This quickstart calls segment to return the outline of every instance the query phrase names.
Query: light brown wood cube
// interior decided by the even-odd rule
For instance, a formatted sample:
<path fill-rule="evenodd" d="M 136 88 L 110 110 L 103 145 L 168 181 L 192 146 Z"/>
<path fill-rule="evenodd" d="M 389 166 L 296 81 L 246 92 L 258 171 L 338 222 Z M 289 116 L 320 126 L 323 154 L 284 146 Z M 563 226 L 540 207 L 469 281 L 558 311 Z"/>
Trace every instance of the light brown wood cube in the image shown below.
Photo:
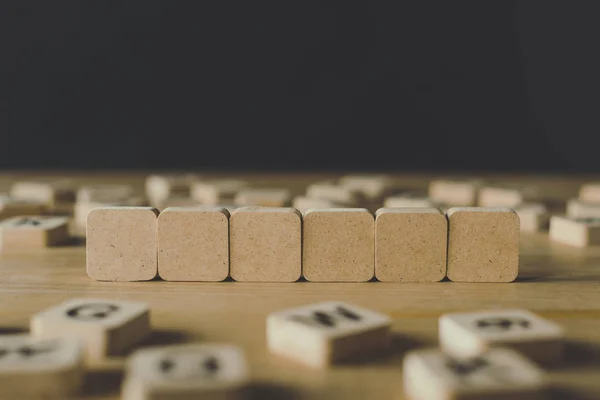
<path fill-rule="evenodd" d="M 490 348 L 499 346 L 510 347 L 537 363 L 541 365 L 549 366 L 556 365 L 562 360 L 564 332 L 560 326 L 527 310 L 511 309 L 496 309 L 482 311 L 449 313 L 441 316 L 439 320 L 439 336 L 440 348 L 447 354 L 460 358 L 476 357 L 486 353 Z"/>
<path fill-rule="evenodd" d="M 395 190 L 397 186 L 391 177 L 383 175 L 350 175 L 340 178 L 339 183 L 342 186 L 355 191 L 359 191 L 368 201 L 376 201 L 381 199 Z"/>
<path fill-rule="evenodd" d="M 107 299 L 83 298 L 75 298 L 45 310 L 33 316 L 30 325 L 31 332 L 35 337 L 51 339 L 65 337 L 76 337 L 82 341 L 86 360 L 90 363 L 95 363 L 102 360 L 108 356 L 122 355 L 125 351 L 142 342 L 151 333 L 149 311 L 149 307 L 145 303 Z"/>
<path fill-rule="evenodd" d="M 82 343 L 74 337 L 51 339 L 42 339 L 22 334 L 17 335 L 0 335 L 0 397 L 4 399 L 65 399 L 79 391 L 84 381 L 84 376 Z"/>
<path fill-rule="evenodd" d="M 151 205 L 156 206 L 160 206 L 168 197 L 182 196 L 189 197 L 192 183 L 201 179 L 196 174 L 157 174 L 148 176 L 145 183 L 146 195 L 149 200 Z"/>
<path fill-rule="evenodd" d="M 358 190 L 342 186 L 334 182 L 328 181 L 322 181 L 324 182 L 319 182 L 309 185 L 306 190 L 306 196 L 311 198 L 327 200 L 331 201 L 335 203 L 344 205 L 347 207 L 359 207 L 365 200 Z"/>
<path fill-rule="evenodd" d="M 446 274 L 446 261 L 448 226 L 446 217 L 439 209 L 431 208 L 381 208 L 376 212 L 375 233 L 375 275 L 378 280 L 385 282 L 436 282 L 442 280 Z"/>
<path fill-rule="evenodd" d="M 42 202 L 15 199 L 6 195 L 0 195 L 0 220 L 18 216 L 29 216 L 42 215 L 46 210 L 46 205 Z"/>
<path fill-rule="evenodd" d="M 495 348 L 480 357 L 463 359 L 450 357 L 437 349 L 427 349 L 412 351 L 405 356 L 402 370 L 404 391 L 407 399 L 417 400 L 539 400 L 547 398 L 546 387 L 546 380 L 543 372 L 538 367 L 514 350 L 505 348 Z"/>
<path fill-rule="evenodd" d="M 548 229 L 550 217 L 547 207 L 541 203 L 523 203 L 513 208 L 519 217 L 520 223 L 520 232 L 539 232 Z"/>
<path fill-rule="evenodd" d="M 479 190 L 483 184 L 482 180 L 469 179 L 467 180 L 458 180 L 438 179 L 430 182 L 428 195 L 431 200 L 438 203 L 447 204 L 453 206 L 476 206 Z"/>
<path fill-rule="evenodd" d="M 451 280 L 457 282 L 511 282 L 517 278 L 519 267 L 519 244 L 520 222 L 518 216 L 512 209 L 502 208 L 456 207 L 448 210 L 447 215 L 449 223 L 447 276 Z"/>
<path fill-rule="evenodd" d="M 24 216 L 20 217 L 14 217 L 0 222 L 0 239 L 2 251 L 21 250 L 36 248 L 43 248 L 63 244 L 69 240 L 68 225 L 68 218 L 64 217 L 36 216 Z"/>
<path fill-rule="evenodd" d="M 600 245 L 600 218 L 572 218 L 553 215 L 550 220 L 549 236 L 551 240 L 577 247 L 583 247 L 596 245 Z"/>
<path fill-rule="evenodd" d="M 600 182 L 589 182 L 581 186 L 579 190 L 578 197 L 581 202 L 588 203 L 600 203 Z"/>
<path fill-rule="evenodd" d="M 47 179 L 37 179 L 39 180 L 20 181 L 13 184 L 10 191 L 11 197 L 22 200 L 34 201 L 38 201 L 50 206 L 65 202 L 71 203 L 75 201 L 75 188 L 69 180 Z"/>
<path fill-rule="evenodd" d="M 404 193 L 396 195 L 387 197 L 384 202 L 384 208 L 413 208 L 417 207 L 432 208 L 437 208 L 439 205 L 427 197 L 422 196 L 417 193 Z"/>
<path fill-rule="evenodd" d="M 379 355 L 389 347 L 391 337 L 390 333 L 391 319 L 386 315 L 350 304 L 339 302 L 326 302 L 284 310 L 270 314 L 267 319 L 267 345 L 270 352 L 293 360 L 314 368 L 323 368 L 336 364 L 360 360 Z"/>
<path fill-rule="evenodd" d="M 158 272 L 161 278 L 168 281 L 221 281 L 227 278 L 229 271 L 229 213 L 226 209 L 208 206 L 190 208 L 169 207 L 158 216 Z"/>
<path fill-rule="evenodd" d="M 200 399 L 229 400 L 249 398 L 250 394 L 248 390 L 250 379 L 247 363 L 243 351 L 237 346 L 226 344 L 207 344 L 176 345 L 143 349 L 136 351 L 127 362 L 126 367 L 125 380 L 122 386 L 122 400 L 185 400 Z"/>
<path fill-rule="evenodd" d="M 150 207 L 107 207 L 92 210 L 88 215 L 87 223 L 86 260 L 88 275 L 95 280 L 106 281 L 143 281 L 153 279 L 157 274 L 157 222 L 158 210 Z"/>
<path fill-rule="evenodd" d="M 594 203 L 584 202 L 580 200 L 576 199 L 570 199 L 566 205 L 566 215 L 571 218 L 577 219 L 578 218 L 600 218 L 600 203 Z"/>
<path fill-rule="evenodd" d="M 243 207 L 233 212 L 230 221 L 230 273 L 232 278 L 237 281 L 272 282 L 294 282 L 300 278 L 302 269 L 302 216 L 295 208 Z"/>
<path fill-rule="evenodd" d="M 340 208 L 338 209 L 311 209 L 304 216 L 303 251 L 303 275 L 308 281 L 323 282 L 366 282 L 374 277 L 374 217 L 368 210 L 359 208 Z"/>
<path fill-rule="evenodd" d="M 216 205 L 226 203 L 233 203 L 234 197 L 239 191 L 248 187 L 248 182 L 240 180 L 230 179 L 224 179 L 222 180 L 204 181 L 194 182 L 191 187 L 191 197 L 206 205 Z"/>
<path fill-rule="evenodd" d="M 246 206 L 281 207 L 289 207 L 291 200 L 291 193 L 288 189 L 282 188 L 249 188 L 241 190 L 237 193 L 234 199 L 234 204 L 235 204 L 241 207 Z"/>
<path fill-rule="evenodd" d="M 139 197 L 131 197 L 119 199 L 115 198 L 111 199 L 107 197 L 102 200 L 102 196 L 99 197 L 95 196 L 93 201 L 81 202 L 76 202 L 74 206 L 73 224 L 77 233 L 84 235 L 86 230 L 88 214 L 93 210 L 100 208 L 111 207 L 140 207 L 147 205 L 146 199 Z"/>

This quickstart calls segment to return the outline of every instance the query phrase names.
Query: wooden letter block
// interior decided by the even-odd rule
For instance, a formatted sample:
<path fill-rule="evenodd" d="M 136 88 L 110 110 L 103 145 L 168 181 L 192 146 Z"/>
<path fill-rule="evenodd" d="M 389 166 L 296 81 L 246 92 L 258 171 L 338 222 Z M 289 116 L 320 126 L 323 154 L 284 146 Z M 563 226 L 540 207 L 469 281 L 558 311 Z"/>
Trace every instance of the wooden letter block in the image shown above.
<path fill-rule="evenodd" d="M 600 245 L 600 218 L 571 218 L 553 215 L 550 220 L 550 225 L 549 236 L 551 240 L 577 247 L 583 247 L 595 245 Z"/>
<path fill-rule="evenodd" d="M 42 202 L 49 206 L 53 206 L 59 203 L 67 202 L 71 203 L 75 201 L 75 189 L 69 180 L 65 180 L 42 179 L 33 181 L 22 181 L 14 183 L 10 192 L 11 197 L 16 199 Z"/>
<path fill-rule="evenodd" d="M 142 303 L 116 300 L 79 298 L 70 300 L 66 302 L 50 308 L 33 316 L 31 320 L 31 333 L 37 337 L 50 339 L 54 338 L 74 336 L 83 341 L 86 360 L 93 363 L 101 360 L 108 356 L 119 355 L 145 339 L 151 332 L 148 306 Z"/>
<path fill-rule="evenodd" d="M 229 213 L 226 209 L 208 206 L 194 208 L 169 207 L 158 216 L 158 272 L 161 278 L 168 281 L 221 281 L 227 278 L 229 271 Z"/>
<path fill-rule="evenodd" d="M 563 329 L 556 324 L 526 310 L 508 310 L 499 309 L 486 311 L 453 313 L 442 315 L 439 320 L 439 336 L 440 346 L 446 353 L 459 358 L 475 357 L 483 354 L 493 347 L 510 347 L 518 351 L 535 362 L 542 365 L 555 365 L 562 359 L 563 341 Z"/>
<path fill-rule="evenodd" d="M 447 276 L 451 280 L 457 282 L 510 282 L 515 280 L 518 274 L 519 264 L 519 244 L 520 222 L 518 216 L 512 209 L 500 208 L 455 207 L 448 210 L 447 215 L 449 223 Z"/>
<path fill-rule="evenodd" d="M 338 302 L 326 302 L 290 309 L 270 314 L 267 319 L 267 346 L 272 353 L 283 356 L 314 368 L 323 368 L 333 364 L 343 363 L 372 357 L 379 354 L 387 349 L 390 343 L 390 333 L 391 319 L 385 315 L 349 304 Z"/>
<path fill-rule="evenodd" d="M 86 257 L 87 273 L 93 279 L 104 281 L 141 281 L 153 279 L 157 274 L 157 220 L 158 210 L 150 207 L 108 207 L 95 209 L 88 214 L 87 227 Z"/>
<path fill-rule="evenodd" d="M 250 379 L 246 359 L 241 349 L 236 346 L 224 344 L 197 344 L 193 345 L 177 345 L 142 349 L 135 352 L 127 362 L 125 379 L 122 389 L 122 400 L 183 400 L 200 399 L 229 400 L 248 398 L 248 390 Z"/>
<path fill-rule="evenodd" d="M 145 187 L 146 191 L 146 195 L 152 205 L 156 207 L 160 205 L 165 200 L 170 197 L 179 196 L 189 197 L 192 183 L 200 179 L 199 176 L 191 174 L 169 174 L 167 175 L 151 175 L 147 177 Z"/>
<path fill-rule="evenodd" d="M 69 240 L 68 225 L 68 218 L 64 217 L 36 216 L 25 216 L 21 217 L 14 217 L 0 222 L 0 238 L 2 251 L 21 250 L 35 248 L 42 248 L 62 244 Z"/>
<path fill-rule="evenodd" d="M 63 399 L 79 391 L 82 385 L 84 377 L 82 343 L 75 338 L 42 339 L 20 334 L 22 335 L 0 335 L 0 398 L 5 399 L 47 399 L 52 398 Z"/>
<path fill-rule="evenodd" d="M 93 185 L 86 185 L 81 187 L 77 190 L 76 201 L 78 203 L 112 202 L 122 202 L 134 196 L 134 190 L 131 185 L 119 184 L 97 184 Z"/>
<path fill-rule="evenodd" d="M 540 400 L 545 398 L 545 378 L 543 372 L 535 365 L 512 349 L 496 348 L 477 358 L 459 359 L 453 358 L 436 349 L 419 350 L 408 353 L 404 360 L 403 371 L 403 383 L 407 399 L 416 400 Z"/>
<path fill-rule="evenodd" d="M 441 179 L 431 181 L 429 185 L 429 198 L 436 203 L 447 204 L 451 206 L 476 206 L 479 190 L 483 184 L 483 181 L 479 180 L 447 180 Z"/>
<path fill-rule="evenodd" d="M 31 216 L 42 215 L 47 210 L 44 202 L 23 200 L 15 199 L 6 195 L 0 195 L 0 220 L 6 219 L 11 217 L 20 216 Z"/>
<path fill-rule="evenodd" d="M 293 282 L 299 279 L 301 275 L 302 251 L 302 216 L 298 211 L 292 208 L 248 207 L 243 207 L 233 212 L 230 221 L 230 269 L 231 277 L 237 281 L 272 282 Z"/>
<path fill-rule="evenodd" d="M 576 219 L 581 218 L 581 219 L 588 218 L 600 218 L 600 203 L 590 203 L 581 201 L 577 199 L 570 199 L 566 205 L 566 215 L 570 218 Z"/>
<path fill-rule="evenodd" d="M 234 199 L 234 204 L 241 206 L 252 206 L 275 207 L 289 207 L 291 200 L 291 192 L 287 189 L 267 188 L 257 189 L 244 189 L 237 193 Z"/>
<path fill-rule="evenodd" d="M 206 205 L 216 205 L 226 203 L 233 203 L 234 198 L 237 193 L 248 186 L 248 183 L 244 181 L 231 179 L 221 180 L 198 182 L 193 183 L 191 187 L 191 197 Z"/>
<path fill-rule="evenodd" d="M 339 185 L 333 182 L 326 181 L 324 182 L 318 182 L 308 186 L 306 192 L 307 197 L 318 199 L 328 200 L 338 204 L 341 204 L 347 207 L 358 207 L 364 202 L 364 198 L 360 193 L 360 191 Z"/>
<path fill-rule="evenodd" d="M 304 216 L 303 251 L 303 275 L 308 281 L 323 282 L 366 282 L 374 277 L 374 217 L 367 209 L 340 208 L 338 209 L 311 209 Z"/>
<path fill-rule="evenodd" d="M 448 227 L 446 217 L 440 210 L 433 208 L 381 208 L 376 212 L 375 235 L 375 275 L 378 280 L 385 282 L 436 282 L 442 280 L 446 274 L 446 260 Z"/>
<path fill-rule="evenodd" d="M 600 182 L 591 182 L 582 185 L 579 190 L 579 200 L 586 203 L 600 203 Z"/>
<path fill-rule="evenodd" d="M 395 195 L 386 198 L 384 202 L 384 208 L 414 208 L 418 207 L 429 208 L 437 208 L 438 204 L 434 202 L 430 199 L 426 197 L 420 195 L 416 193 L 405 193 L 401 194 Z"/>
<path fill-rule="evenodd" d="M 520 232 L 539 232 L 548 229 L 550 217 L 547 207 L 541 203 L 523 203 L 513 208 L 519 217 L 520 221 Z"/>
<path fill-rule="evenodd" d="M 328 200 L 312 198 L 304 196 L 296 196 L 293 201 L 292 206 L 303 214 L 307 211 L 312 208 L 342 208 L 345 206 L 340 205 Z"/>

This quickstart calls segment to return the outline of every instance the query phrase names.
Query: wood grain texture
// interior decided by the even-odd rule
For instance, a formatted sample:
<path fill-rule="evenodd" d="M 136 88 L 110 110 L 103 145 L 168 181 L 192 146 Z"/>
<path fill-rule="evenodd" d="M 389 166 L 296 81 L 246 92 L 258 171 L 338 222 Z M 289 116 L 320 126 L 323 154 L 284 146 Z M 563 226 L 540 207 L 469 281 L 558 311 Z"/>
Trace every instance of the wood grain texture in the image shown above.
<path fill-rule="evenodd" d="M 251 283 L 227 281 L 216 283 L 151 281 L 147 282 L 99 282 L 91 280 L 85 273 L 85 250 L 82 244 L 29 251 L 25 254 L 0 254 L 0 334 L 28 329 L 30 315 L 74 297 L 96 297 L 147 302 L 151 308 L 151 320 L 156 332 L 146 344 L 229 342 L 241 346 L 246 352 L 257 398 L 328 399 L 402 399 L 401 374 L 403 356 L 406 350 L 424 346 L 437 346 L 437 318 L 445 312 L 494 308 L 527 308 L 563 326 L 567 339 L 565 364 L 548 372 L 551 381 L 559 393 L 558 398 L 600 399 L 600 247 L 578 248 L 549 241 L 547 233 L 522 233 L 521 237 L 520 274 L 515 283 L 383 283 L 379 282 L 355 283 Z M 265 326 L 267 314 L 286 308 L 332 300 L 347 302 L 385 313 L 394 319 L 392 330 L 395 336 L 392 352 L 387 356 L 361 364 L 340 366 L 324 372 L 319 372 L 269 354 L 266 349 Z M 564 199 L 575 196 L 581 183 L 600 179 L 593 176 L 564 177 L 496 176 L 484 177 L 495 183 L 540 184 L 559 207 L 554 211 L 564 212 Z M 124 358 L 114 358 L 90 372 L 83 394 L 75 399 L 118 399 Z M 314 173 L 300 175 L 272 174 L 265 175 L 237 174 L 241 179 L 290 188 L 295 195 L 301 194 L 308 183 L 330 178 L 335 175 Z M 131 183 L 139 194 L 143 192 L 144 173 L 113 174 L 96 173 L 92 175 L 56 173 L 58 177 L 69 176 L 79 183 Z M 396 179 L 406 187 L 424 190 L 429 180 L 439 175 L 398 175 Z M 0 175 L 0 192 L 5 191 L 13 180 L 25 177 L 36 178 L 38 173 L 7 173 Z M 210 177 L 232 176 L 233 174 L 201 174 Z"/>

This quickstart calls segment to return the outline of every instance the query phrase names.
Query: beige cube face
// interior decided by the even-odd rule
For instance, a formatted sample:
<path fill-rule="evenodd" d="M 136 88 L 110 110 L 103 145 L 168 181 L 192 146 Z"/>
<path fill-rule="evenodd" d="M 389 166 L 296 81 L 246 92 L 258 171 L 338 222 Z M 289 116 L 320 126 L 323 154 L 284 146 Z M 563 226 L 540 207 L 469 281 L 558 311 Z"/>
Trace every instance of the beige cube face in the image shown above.
<path fill-rule="evenodd" d="M 572 218 L 554 215 L 550 218 L 550 225 L 549 236 L 551 240 L 577 247 L 583 247 L 595 245 L 600 245 L 600 218 Z"/>
<path fill-rule="evenodd" d="M 518 215 L 511 209 L 499 208 L 458 207 L 448 210 L 447 215 L 449 222 L 447 275 L 450 280 L 457 282 L 511 282 L 517 278 L 519 267 L 519 243 L 520 223 Z"/>
<path fill-rule="evenodd" d="M 227 203 L 232 203 L 235 196 L 238 192 L 248 187 L 248 182 L 240 180 L 230 179 L 224 179 L 222 180 L 206 181 L 193 183 L 191 187 L 191 197 L 206 205 L 215 205 Z"/>
<path fill-rule="evenodd" d="M 566 213 L 567 217 L 575 219 L 582 218 L 600 218 L 600 204 L 583 202 L 577 199 L 570 199 L 566 205 Z"/>
<path fill-rule="evenodd" d="M 549 226 L 550 214 L 546 206 L 541 203 L 524 203 L 514 207 L 515 211 L 519 217 L 520 223 L 520 232 L 538 232 L 547 230 Z"/>
<path fill-rule="evenodd" d="M 332 364 L 368 358 L 378 355 L 389 346 L 391 319 L 383 314 L 342 302 L 326 302 L 284 310 L 270 314 L 267 319 L 267 344 L 270 352 L 315 368 L 323 368 Z"/>
<path fill-rule="evenodd" d="M 158 272 L 161 278 L 168 281 L 221 281 L 227 278 L 229 271 L 229 212 L 225 209 L 216 207 L 205 206 L 196 208 L 184 208 L 174 207 L 168 208 L 158 216 Z"/>
<path fill-rule="evenodd" d="M 561 361 L 562 355 L 564 333 L 562 328 L 556 324 L 526 310 L 512 309 L 498 309 L 473 312 L 450 313 L 441 316 L 439 320 L 439 338 L 441 350 L 456 357 L 476 357 L 484 353 L 493 347 L 511 347 L 532 360 L 542 365 L 554 365 Z"/>
<path fill-rule="evenodd" d="M 107 281 L 143 281 L 153 279 L 157 274 L 157 222 L 158 210 L 150 207 L 109 207 L 94 209 L 88 214 L 87 225 L 86 260 L 87 272 L 90 277 L 96 280 Z"/>
<path fill-rule="evenodd" d="M 30 329 L 33 336 L 50 339 L 71 336 L 79 338 L 84 344 L 84 353 L 88 362 L 97 362 L 110 355 L 119 355 L 145 339 L 151 332 L 148 306 L 143 303 L 115 300 L 87 298 L 75 298 L 36 314 L 32 317 Z"/>
<path fill-rule="evenodd" d="M 396 195 L 385 198 L 384 207 L 387 208 L 436 208 L 438 204 L 427 198 L 415 193 L 406 193 L 402 194 Z"/>
<path fill-rule="evenodd" d="M 479 180 L 445 180 L 434 180 L 430 182 L 428 194 L 430 199 L 435 202 L 441 204 L 447 204 L 454 207 L 459 206 L 467 207 L 476 205 L 479 191 L 483 184 L 483 181 Z"/>
<path fill-rule="evenodd" d="M 412 351 L 405 356 L 403 367 L 403 381 L 405 393 L 408 399 L 446 400 L 450 399 L 457 400 L 532 400 L 545 398 L 545 381 L 543 372 L 513 349 L 497 348 L 477 358 L 459 359 L 453 358 L 436 349 L 431 349 Z"/>
<path fill-rule="evenodd" d="M 7 399 L 52 398 L 63 398 L 78 391 L 83 384 L 84 374 L 82 344 L 77 338 L 70 337 L 50 339 L 44 339 L 22 334 L 20 335 L 0 335 L 0 385 L 2 389 L 0 396 Z"/>
<path fill-rule="evenodd" d="M 240 207 L 249 206 L 276 207 L 289 207 L 291 200 L 291 193 L 288 189 L 268 188 L 263 188 L 261 189 L 257 188 L 255 189 L 244 189 L 237 193 L 234 199 L 234 203 Z"/>
<path fill-rule="evenodd" d="M 242 207 L 233 213 L 230 220 L 230 273 L 232 278 L 237 281 L 270 282 L 294 282 L 300 278 L 302 269 L 302 216 L 298 211 L 292 208 L 250 207 Z"/>
<path fill-rule="evenodd" d="M 356 207 L 360 206 L 364 199 L 358 190 L 346 187 L 333 182 L 326 181 L 324 182 L 319 182 L 309 185 L 306 190 L 306 196 L 310 198 L 326 200 L 349 207 Z"/>
<path fill-rule="evenodd" d="M 479 192 L 478 205 L 481 207 L 514 207 L 526 201 L 525 192 L 523 189 L 490 186 L 481 188 Z"/>
<path fill-rule="evenodd" d="M 582 185 L 579 190 L 579 201 L 586 203 L 600 203 L 600 183 L 596 182 L 591 182 Z"/>
<path fill-rule="evenodd" d="M 243 351 L 236 346 L 227 344 L 194 344 L 190 345 L 177 345 L 137 350 L 127 362 L 125 382 L 122 388 L 122 398 L 126 400 L 163 400 L 170 399 L 175 400 L 200 399 L 237 399 L 246 398 L 246 389 L 249 383 L 249 373 L 246 360 Z"/>
<path fill-rule="evenodd" d="M 368 210 L 364 209 L 338 208 L 340 209 L 311 209 L 304 215 L 303 254 L 303 275 L 308 281 L 321 282 L 366 282 L 374 277 L 374 217 Z"/>
<path fill-rule="evenodd" d="M 18 251 L 28 250 L 34 248 L 42 248 L 62 244 L 69 240 L 68 225 L 68 218 L 64 217 L 36 216 L 23 216 L 21 217 L 14 217 L 0 222 L 0 247 L 3 252 Z"/>
<path fill-rule="evenodd" d="M 16 199 L 42 202 L 47 205 L 54 205 L 63 202 L 74 202 L 76 190 L 69 180 L 41 179 L 40 180 L 22 181 L 14 183 L 10 191 L 10 196 Z"/>
<path fill-rule="evenodd" d="M 440 210 L 427 208 L 382 208 L 377 211 L 375 229 L 375 250 L 376 254 L 375 269 L 375 275 L 378 280 L 385 282 L 436 282 L 442 280 L 446 274 L 447 235 L 448 231 L 446 217 Z"/>

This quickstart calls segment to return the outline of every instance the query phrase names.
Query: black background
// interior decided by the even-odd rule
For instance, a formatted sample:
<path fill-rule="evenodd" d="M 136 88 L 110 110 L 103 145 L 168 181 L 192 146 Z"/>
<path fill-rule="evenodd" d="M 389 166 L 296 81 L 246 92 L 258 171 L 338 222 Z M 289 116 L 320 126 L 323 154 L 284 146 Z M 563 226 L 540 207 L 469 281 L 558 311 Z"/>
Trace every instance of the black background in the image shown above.
<path fill-rule="evenodd" d="M 600 1 L 409 1 L 405 2 L 245 1 L 18 1 L 0 2 L 0 166 L 14 168 L 168 168 L 368 170 L 455 170 L 600 171 L 600 149 L 595 145 L 600 131 L 600 64 L 598 54 Z"/>

